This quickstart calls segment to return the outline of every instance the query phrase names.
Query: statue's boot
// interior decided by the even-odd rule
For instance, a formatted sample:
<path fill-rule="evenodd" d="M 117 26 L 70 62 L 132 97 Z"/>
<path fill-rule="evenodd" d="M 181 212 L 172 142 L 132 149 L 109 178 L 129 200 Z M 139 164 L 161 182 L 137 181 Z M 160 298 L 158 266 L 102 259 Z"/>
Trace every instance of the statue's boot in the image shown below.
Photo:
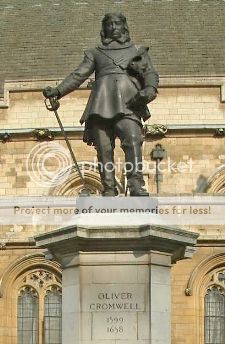
<path fill-rule="evenodd" d="M 149 196 L 149 194 L 144 187 L 145 183 L 143 178 L 142 167 L 142 152 L 141 148 L 143 140 L 142 141 L 142 136 L 137 126 L 137 131 L 134 130 L 132 134 L 126 137 L 126 136 L 121 139 L 121 146 L 125 154 L 126 167 L 126 171 L 128 187 L 130 192 L 130 196 Z"/>
<path fill-rule="evenodd" d="M 102 195 L 111 197 L 119 195 L 116 187 L 115 172 L 114 160 L 114 156 L 113 151 L 114 153 L 115 140 L 112 123 L 109 121 L 97 118 L 92 122 L 92 130 L 94 138 L 95 145 L 96 151 L 97 149 L 98 167 L 99 171 L 103 188 Z"/>
<path fill-rule="evenodd" d="M 114 159 L 112 146 L 110 144 L 106 144 L 105 147 L 101 146 L 97 148 L 98 166 L 99 171 L 103 188 L 102 196 L 106 196 L 111 197 L 119 195 L 116 186 Z"/>

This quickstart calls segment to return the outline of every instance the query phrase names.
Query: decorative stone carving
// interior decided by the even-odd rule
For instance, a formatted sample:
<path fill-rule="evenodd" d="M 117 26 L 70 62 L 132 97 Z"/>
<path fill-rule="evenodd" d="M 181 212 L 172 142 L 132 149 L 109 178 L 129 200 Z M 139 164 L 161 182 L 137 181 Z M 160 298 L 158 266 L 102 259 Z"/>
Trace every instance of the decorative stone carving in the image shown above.
<path fill-rule="evenodd" d="M 0 140 L 2 143 L 6 143 L 6 142 L 10 141 L 11 135 L 9 133 L 5 132 L 4 134 L 0 134 Z"/>
<path fill-rule="evenodd" d="M 45 128 L 40 128 L 42 129 L 35 129 L 34 134 L 38 141 L 39 139 L 39 141 L 46 140 L 52 140 L 54 139 L 54 135 L 53 134 L 49 129 Z"/>
<path fill-rule="evenodd" d="M 25 276 L 23 279 L 23 283 L 24 283 L 35 286 L 36 287 L 42 288 L 48 286 L 49 284 L 54 285 L 60 285 L 60 282 L 58 278 L 52 273 L 48 271 L 40 269 L 41 270 L 37 270 L 33 271 Z"/>
<path fill-rule="evenodd" d="M 19 294 L 21 297 L 24 293 L 28 292 L 31 293 L 33 297 L 38 297 L 38 293 L 37 292 L 33 287 L 29 286 L 24 286 L 20 289 Z"/>
<path fill-rule="evenodd" d="M 210 287 L 210 288 L 214 286 L 213 285 L 216 285 L 222 288 L 223 290 L 224 295 L 225 293 L 225 270 L 224 268 L 221 270 L 219 270 L 212 273 L 210 277 L 210 282 L 208 283 L 212 284 Z"/>
<path fill-rule="evenodd" d="M 219 284 L 225 288 L 225 273 L 224 260 L 225 256 L 224 251 L 215 255 L 209 256 L 198 265 L 196 267 L 191 274 L 185 290 L 185 295 L 190 296 L 198 294 L 199 290 L 206 290 L 209 285 L 215 284 Z"/>
<path fill-rule="evenodd" d="M 221 136 L 221 137 L 225 136 L 225 128 L 217 128 L 215 132 L 215 136 Z"/>
<path fill-rule="evenodd" d="M 157 136 L 164 137 L 167 132 L 168 129 L 167 128 L 165 125 L 155 124 L 153 125 L 148 125 L 144 126 L 144 131 L 146 136 Z"/>
<path fill-rule="evenodd" d="M 3 240 L 1 243 L 0 241 L 0 250 L 5 250 L 6 248 L 6 244 Z"/>
<path fill-rule="evenodd" d="M 208 178 L 207 183 L 207 193 L 215 193 L 224 194 L 225 190 L 225 166 L 224 164 L 220 166 L 219 167 L 219 168 L 214 171 L 212 175 Z"/>
<path fill-rule="evenodd" d="M 56 292 L 60 294 L 60 295 L 62 294 L 62 290 L 61 286 L 56 285 L 52 285 L 48 287 L 46 291 L 46 294 L 53 292 Z"/>

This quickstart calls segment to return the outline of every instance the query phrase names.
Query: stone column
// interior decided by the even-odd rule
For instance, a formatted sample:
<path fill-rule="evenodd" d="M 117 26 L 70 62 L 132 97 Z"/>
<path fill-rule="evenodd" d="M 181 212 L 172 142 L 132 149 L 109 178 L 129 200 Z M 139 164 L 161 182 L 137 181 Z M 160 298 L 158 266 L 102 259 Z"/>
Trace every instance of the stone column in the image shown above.
<path fill-rule="evenodd" d="M 171 344 L 171 321 L 170 317 L 171 301 L 170 271 L 172 264 L 179 260 L 192 256 L 198 234 L 169 227 L 147 226 L 119 227 L 110 226 L 98 228 L 89 226 L 80 228 L 76 226 L 68 227 L 35 237 L 37 245 L 48 249 L 48 255 L 61 263 L 63 268 L 63 344 Z"/>
<path fill-rule="evenodd" d="M 150 314 L 150 336 L 151 340 L 150 343 L 159 344 L 167 343 L 171 343 L 171 284 L 170 280 L 171 260 L 171 255 L 166 253 L 158 252 L 151 252 L 150 256 L 149 265 L 149 297 L 151 301 Z"/>

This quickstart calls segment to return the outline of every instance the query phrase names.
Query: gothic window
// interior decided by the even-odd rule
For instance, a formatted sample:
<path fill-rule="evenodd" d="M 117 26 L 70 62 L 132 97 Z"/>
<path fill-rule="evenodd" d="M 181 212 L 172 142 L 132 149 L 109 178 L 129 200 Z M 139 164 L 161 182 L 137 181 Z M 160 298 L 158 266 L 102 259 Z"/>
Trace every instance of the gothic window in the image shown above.
<path fill-rule="evenodd" d="M 58 288 L 54 287 L 50 289 L 52 290 L 48 290 L 45 296 L 44 303 L 44 324 L 45 344 L 61 344 L 61 321 L 62 301 L 62 297 L 61 292 Z"/>
<path fill-rule="evenodd" d="M 31 287 L 26 286 L 22 289 L 18 297 L 18 301 L 17 310 L 18 314 L 17 318 L 18 338 L 18 344 L 37 344 L 38 334 L 38 296 L 35 290 Z"/>
<path fill-rule="evenodd" d="M 225 344 L 225 301 L 224 290 L 217 286 L 214 286 L 207 290 L 207 294 L 205 296 L 205 344 Z"/>
<path fill-rule="evenodd" d="M 211 274 L 210 283 L 205 296 L 204 301 L 204 325 L 205 331 L 204 329 L 205 337 L 204 344 L 225 344 L 225 271 L 220 269 Z"/>
<path fill-rule="evenodd" d="M 19 290 L 17 301 L 17 344 L 62 344 L 62 338 L 61 323 L 62 319 L 62 303 L 61 284 L 59 279 L 52 273 L 46 270 L 38 269 L 40 270 L 35 270 L 27 274 L 22 280 L 21 286 Z"/>
<path fill-rule="evenodd" d="M 185 293 L 188 297 L 193 297 L 192 303 L 193 307 L 193 336 L 194 340 L 191 341 L 197 344 L 225 344 L 225 252 L 224 251 L 208 256 L 197 265 L 190 276 Z"/>

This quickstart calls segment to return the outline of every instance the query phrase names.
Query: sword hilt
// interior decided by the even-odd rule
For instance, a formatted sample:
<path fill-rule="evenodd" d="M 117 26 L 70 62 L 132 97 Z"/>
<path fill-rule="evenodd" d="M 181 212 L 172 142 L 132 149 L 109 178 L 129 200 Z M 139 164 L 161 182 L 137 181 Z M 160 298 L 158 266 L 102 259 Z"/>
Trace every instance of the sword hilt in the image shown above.
<path fill-rule="evenodd" d="M 49 97 L 51 98 L 46 98 L 44 102 L 45 102 L 45 104 L 46 108 L 50 111 L 57 111 L 60 106 L 60 104 L 57 98 L 58 97 Z"/>

